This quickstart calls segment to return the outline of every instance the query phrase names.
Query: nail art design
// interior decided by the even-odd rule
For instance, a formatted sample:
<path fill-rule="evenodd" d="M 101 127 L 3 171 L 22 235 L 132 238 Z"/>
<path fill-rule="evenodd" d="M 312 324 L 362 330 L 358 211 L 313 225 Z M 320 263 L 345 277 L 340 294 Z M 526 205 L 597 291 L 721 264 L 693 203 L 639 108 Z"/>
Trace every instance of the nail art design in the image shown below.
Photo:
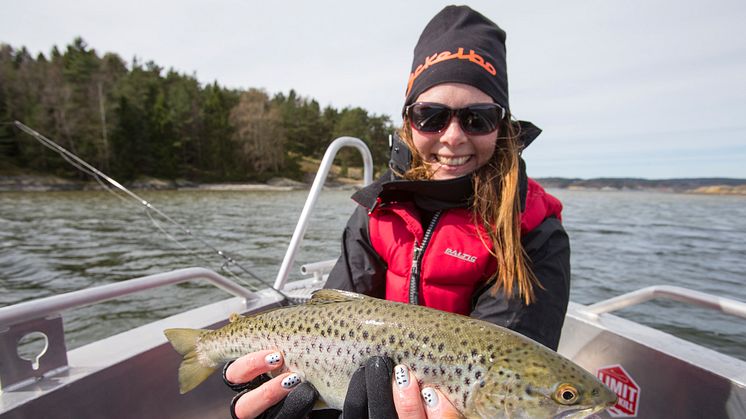
<path fill-rule="evenodd" d="M 289 389 L 297 385 L 301 382 L 301 377 L 297 374 L 291 374 L 283 379 L 281 383 L 281 386 L 286 389 Z"/>
<path fill-rule="evenodd" d="M 439 401 L 437 394 L 433 388 L 427 387 L 422 390 L 421 393 L 427 407 L 432 408 L 436 407 Z"/>
<path fill-rule="evenodd" d="M 407 367 L 403 365 L 397 365 L 394 370 L 395 378 L 397 385 L 401 388 L 407 388 L 410 382 L 409 379 L 409 372 Z"/>
<path fill-rule="evenodd" d="M 279 364 L 281 360 L 281 355 L 277 352 L 275 352 L 270 354 L 265 357 L 265 361 L 268 365 L 273 366 Z"/>

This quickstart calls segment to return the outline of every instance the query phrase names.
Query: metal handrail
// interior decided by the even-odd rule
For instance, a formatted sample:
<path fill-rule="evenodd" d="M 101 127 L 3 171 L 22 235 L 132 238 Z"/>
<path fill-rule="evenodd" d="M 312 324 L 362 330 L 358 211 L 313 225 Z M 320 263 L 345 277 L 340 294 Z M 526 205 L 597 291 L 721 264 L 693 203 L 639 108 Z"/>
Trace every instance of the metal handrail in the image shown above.
<path fill-rule="evenodd" d="M 330 170 L 335 156 L 342 147 L 349 146 L 357 148 L 362 155 L 364 167 L 363 178 L 363 185 L 366 186 L 372 183 L 373 169 L 373 165 L 372 156 L 367 146 L 362 140 L 352 137 L 339 137 L 330 144 L 325 153 L 310 190 L 284 258 L 273 287 L 281 291 L 287 281 L 290 267 L 294 260 L 306 230 L 311 210 L 315 204 Z"/>
<path fill-rule="evenodd" d="M 232 281 L 208 269 L 195 267 L 177 270 L 138 278 L 125 281 L 67 293 L 0 308 L 0 329 L 28 320 L 55 315 L 65 310 L 82 307 L 149 289 L 170 285 L 197 279 L 203 279 L 233 295 L 243 298 L 245 303 L 258 297 L 254 293 L 238 285 Z"/>
<path fill-rule="evenodd" d="M 585 309 L 594 314 L 599 314 L 611 312 L 642 303 L 657 298 L 666 298 L 685 303 L 696 305 L 721 311 L 723 313 L 732 315 L 746 319 L 746 303 L 740 301 L 717 296 L 676 286 L 670 286 L 658 285 L 644 288 L 606 300 L 590 305 Z"/>

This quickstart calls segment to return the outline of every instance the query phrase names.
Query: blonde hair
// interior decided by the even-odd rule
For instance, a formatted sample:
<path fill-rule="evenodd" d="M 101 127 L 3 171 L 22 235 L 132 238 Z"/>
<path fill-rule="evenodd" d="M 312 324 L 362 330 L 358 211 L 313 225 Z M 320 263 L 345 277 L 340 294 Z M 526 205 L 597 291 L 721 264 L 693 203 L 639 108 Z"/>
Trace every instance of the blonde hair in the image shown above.
<path fill-rule="evenodd" d="M 541 286 L 529 265 L 527 256 L 521 242 L 519 180 L 520 130 L 506 117 L 500 124 L 494 152 L 490 160 L 476 171 L 473 177 L 474 196 L 471 208 L 475 225 L 481 224 L 487 232 L 491 246 L 485 240 L 480 233 L 480 238 L 497 261 L 497 269 L 490 281 L 495 281 L 492 291 L 494 296 L 500 289 L 506 296 L 511 297 L 516 293 L 527 305 L 535 301 L 534 286 Z M 410 169 L 399 175 L 410 180 L 424 180 L 433 177 L 429 166 L 418 153 L 414 144 L 409 120 L 405 120 L 399 134 L 412 152 L 412 161 Z"/>

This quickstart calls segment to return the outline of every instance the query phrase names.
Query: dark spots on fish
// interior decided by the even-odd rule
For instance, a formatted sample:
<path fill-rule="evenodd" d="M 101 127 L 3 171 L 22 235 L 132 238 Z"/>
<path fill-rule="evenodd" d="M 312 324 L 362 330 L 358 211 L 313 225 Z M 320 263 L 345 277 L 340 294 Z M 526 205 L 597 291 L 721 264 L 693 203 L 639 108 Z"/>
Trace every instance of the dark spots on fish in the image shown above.
<path fill-rule="evenodd" d="M 464 380 L 464 384 L 467 386 L 469 386 L 471 382 L 470 378 L 468 377 L 467 376 Z"/>
<path fill-rule="evenodd" d="M 350 338 L 354 338 L 355 334 L 356 333 L 352 330 L 350 330 L 348 334 Z"/>
<path fill-rule="evenodd" d="M 448 387 L 447 385 L 447 388 L 449 393 L 453 393 L 454 391 L 453 392 L 453 387 L 449 385 Z"/>
<path fill-rule="evenodd" d="M 394 342 L 395 344 L 396 339 L 397 338 L 393 335 L 390 335 L 389 338 L 389 343 L 393 344 Z"/>
<path fill-rule="evenodd" d="M 461 376 L 462 374 L 462 369 L 459 367 L 458 366 L 455 370 L 455 374 L 458 376 Z"/>
<path fill-rule="evenodd" d="M 323 338 L 324 336 L 325 338 L 326 334 L 325 330 L 321 330 L 321 331 L 320 333 Z"/>
<path fill-rule="evenodd" d="M 474 375 L 475 377 L 475 379 L 479 379 L 482 375 L 482 372 L 480 371 L 476 371 Z"/>
<path fill-rule="evenodd" d="M 486 359 L 484 357 L 480 357 L 480 361 L 479 359 L 480 364 L 484 364 L 482 365 L 486 364 Z"/>
<path fill-rule="evenodd" d="M 326 385 L 328 389 L 329 388 L 331 387 L 330 382 L 331 381 L 326 381 Z"/>
<path fill-rule="evenodd" d="M 364 339 L 368 339 L 369 335 L 368 331 L 363 331 L 363 334 L 362 335 Z"/>
<path fill-rule="evenodd" d="M 487 346 L 487 351 L 492 351 L 494 347 L 494 346 L 495 345 L 491 344 Z"/>
<path fill-rule="evenodd" d="M 472 364 L 467 364 L 467 368 L 468 372 L 471 372 L 473 367 Z"/>
<path fill-rule="evenodd" d="M 341 327 L 345 327 L 349 325 L 342 319 L 339 320 L 339 326 Z"/>
<path fill-rule="evenodd" d="M 480 388 L 481 388 L 485 387 L 486 383 L 484 380 L 480 381 L 479 384 Z"/>
<path fill-rule="evenodd" d="M 415 340 L 415 335 L 413 331 L 412 333 L 411 330 L 408 335 L 408 338 L 413 340 L 414 338 Z"/>
<path fill-rule="evenodd" d="M 498 372 L 499 375 L 504 375 L 504 371 L 501 370 L 499 371 Z"/>
<path fill-rule="evenodd" d="M 397 355 L 397 363 L 400 364 L 401 364 L 403 359 L 402 355 Z"/>
<path fill-rule="evenodd" d="M 531 396 L 533 395 L 533 391 L 531 385 L 527 385 L 525 389 L 525 391 L 526 395 Z"/>
<path fill-rule="evenodd" d="M 515 375 L 515 379 L 518 380 L 522 379 L 521 378 L 521 375 L 517 373 Z"/>
<path fill-rule="evenodd" d="M 472 357 L 476 357 L 478 353 L 478 350 L 476 349 L 472 349 L 471 352 Z"/>
<path fill-rule="evenodd" d="M 339 329 L 334 329 L 334 337 L 339 337 L 340 333 L 339 334 Z"/>
<path fill-rule="evenodd" d="M 427 375 L 428 373 L 429 375 L 430 367 L 424 367 L 423 370 L 423 374 Z"/>
<path fill-rule="evenodd" d="M 346 337 L 343 333 L 340 337 L 341 342 L 342 341 L 345 341 Z"/>
<path fill-rule="evenodd" d="M 372 309 L 369 308 L 366 310 L 366 314 L 369 315 L 372 313 Z"/>
<path fill-rule="evenodd" d="M 460 345 L 465 347 L 466 345 L 467 347 L 468 341 L 466 340 L 462 340 L 460 343 Z"/>
<path fill-rule="evenodd" d="M 408 350 L 405 350 L 403 354 L 404 357 L 407 358 L 409 357 L 410 353 Z"/>
<path fill-rule="evenodd" d="M 437 348 L 438 350 L 438 352 L 443 352 L 443 351 L 445 347 L 444 343 L 440 343 Z"/>
<path fill-rule="evenodd" d="M 318 330 L 320 326 L 318 322 L 317 322 L 315 323 L 314 324 L 314 329 L 317 329 Z"/>
<path fill-rule="evenodd" d="M 422 340 L 424 344 L 427 344 L 429 342 L 430 338 L 431 337 L 425 336 L 424 336 Z"/>
<path fill-rule="evenodd" d="M 460 333 L 461 331 L 460 327 L 456 327 L 454 330 L 455 333 Z"/>
<path fill-rule="evenodd" d="M 330 335 L 331 336 L 333 330 L 331 326 L 328 326 L 326 330 L 326 333 Z"/>

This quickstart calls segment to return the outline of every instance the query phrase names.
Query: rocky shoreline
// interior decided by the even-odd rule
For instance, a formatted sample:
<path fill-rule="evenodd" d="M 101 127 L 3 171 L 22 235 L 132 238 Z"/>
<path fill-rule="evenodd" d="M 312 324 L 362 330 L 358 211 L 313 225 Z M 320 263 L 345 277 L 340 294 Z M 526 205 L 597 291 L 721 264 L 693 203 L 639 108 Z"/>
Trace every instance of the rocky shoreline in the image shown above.
<path fill-rule="evenodd" d="M 140 190 L 200 190 L 223 191 L 286 191 L 308 189 L 310 184 L 286 178 L 273 178 L 264 183 L 198 183 L 186 180 L 168 180 L 153 178 L 140 178 L 132 182 L 122 185 L 129 189 Z M 97 182 L 93 181 L 78 181 L 47 175 L 14 175 L 10 176 L 0 176 L 0 192 L 36 192 L 100 190 L 104 188 Z M 353 189 L 358 180 L 339 178 L 327 182 L 325 188 L 346 189 Z"/>
<path fill-rule="evenodd" d="M 539 178 L 538 181 L 547 188 L 575 190 L 632 191 L 649 191 L 714 195 L 735 195 L 746 196 L 746 180 L 729 179 L 725 182 L 718 183 L 718 179 L 712 179 L 709 185 L 706 179 L 677 179 L 665 181 L 655 181 L 639 179 L 634 182 L 620 179 L 592 179 L 588 180 L 553 178 Z M 285 178 L 273 178 L 264 183 L 220 183 L 210 184 L 198 183 L 186 180 L 169 180 L 144 177 L 123 185 L 129 189 L 142 190 L 191 190 L 234 191 L 284 191 L 309 189 L 311 178 L 308 183 Z M 47 175 L 0 175 L 0 192 L 32 192 L 98 190 L 103 189 L 101 185 L 94 181 L 78 181 Z M 324 188 L 339 189 L 355 189 L 361 181 L 355 179 L 335 177 L 328 180 Z"/>

